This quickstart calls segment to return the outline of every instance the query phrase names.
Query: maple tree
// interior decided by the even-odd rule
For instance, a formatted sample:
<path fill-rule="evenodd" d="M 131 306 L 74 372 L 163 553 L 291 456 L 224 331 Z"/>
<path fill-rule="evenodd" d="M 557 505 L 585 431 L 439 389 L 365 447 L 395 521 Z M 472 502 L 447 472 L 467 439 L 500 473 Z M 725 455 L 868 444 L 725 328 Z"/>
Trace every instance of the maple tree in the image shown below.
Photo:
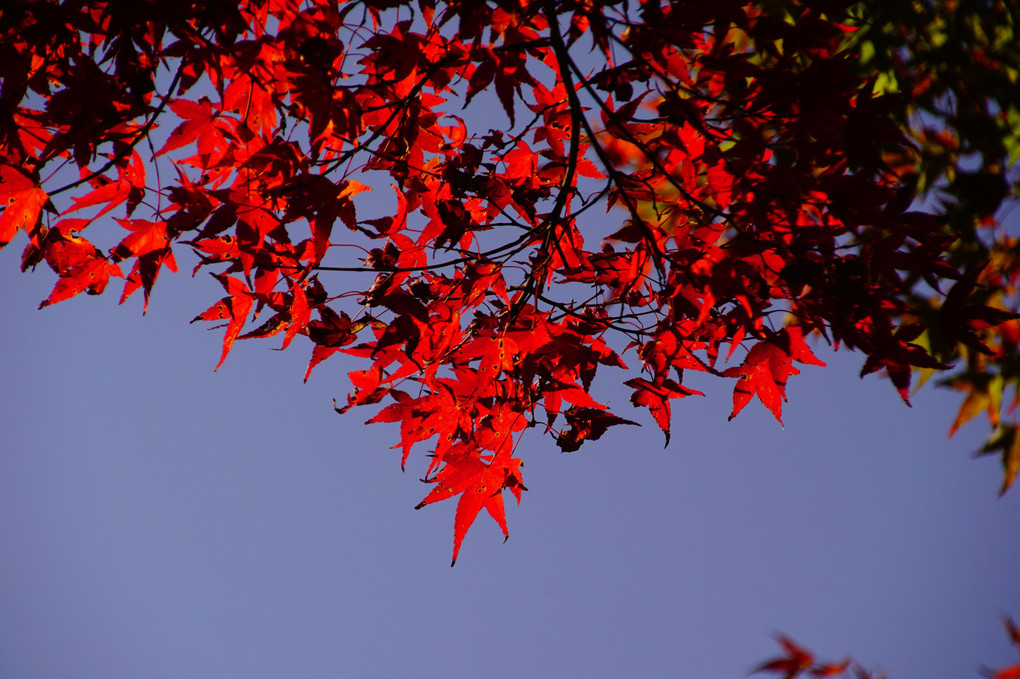
<path fill-rule="evenodd" d="M 964 394 L 950 433 L 984 412 L 994 430 L 981 452 L 1001 455 L 1004 494 L 1020 470 L 1017 286 L 1020 278 L 1020 242 L 1000 221 L 1017 192 L 1020 128 L 1018 9 L 1006 2 L 778 0 L 772 2 L 408 1 L 195 0 L 189 3 L 16 0 L 0 8 L 0 244 L 23 247 L 22 270 L 46 266 L 58 277 L 42 307 L 106 290 L 111 278 L 123 278 L 121 304 L 140 290 L 144 312 L 161 271 L 178 271 L 177 256 L 190 251 L 226 292 L 193 320 L 224 327 L 220 366 L 238 339 L 279 338 L 285 349 L 301 334 L 312 344 L 305 378 L 338 351 L 364 360 L 339 411 L 381 405 L 368 422 L 398 424 L 401 467 L 415 449 L 428 449 L 424 479 L 433 486 L 416 508 L 456 497 L 453 562 L 471 525 L 483 508 L 507 535 L 503 490 L 520 503 L 525 486 L 516 447 L 526 429 L 541 428 L 566 453 L 633 421 L 610 411 L 600 400 L 595 375 L 617 376 L 669 441 L 676 401 L 703 393 L 684 383 L 691 372 L 721 379 L 732 394 L 731 420 L 756 398 L 781 422 L 787 381 L 803 364 L 821 366 L 810 344 L 821 341 L 863 353 L 862 375 L 884 371 L 907 404 L 914 384 L 941 373 L 940 383 Z M 783 655 L 757 668 L 781 676 L 869 676 L 849 661 L 825 663 L 783 636 Z M 997 679 L 1020 676 L 1015 666 L 993 673 Z"/>
<path fill-rule="evenodd" d="M 81 294 L 102 294 L 112 278 L 123 278 L 122 303 L 140 290 L 144 312 L 161 271 L 177 272 L 177 255 L 190 250 L 226 293 L 193 320 L 225 327 L 220 366 L 238 339 L 306 336 L 312 345 L 307 373 L 339 351 L 365 360 L 350 376 L 353 391 L 336 411 L 383 404 L 368 421 L 398 424 L 402 467 L 414 449 L 428 449 L 424 480 L 435 485 L 417 507 L 457 496 L 453 556 L 482 508 L 507 532 L 502 490 L 520 502 L 525 486 L 515 448 L 526 428 L 542 428 L 567 453 L 631 420 L 609 411 L 592 387 L 596 376 L 618 368 L 635 407 L 646 408 L 668 443 L 674 402 L 703 393 L 683 384 L 691 371 L 729 381 L 733 417 L 756 398 L 781 422 L 786 383 L 802 364 L 823 365 L 809 345 L 820 340 L 865 354 L 863 373 L 884 372 L 908 404 L 913 376 L 949 372 L 943 383 L 966 394 L 950 433 L 983 411 L 995 429 L 983 451 L 1002 454 L 1005 493 L 1020 469 L 1017 291 L 1020 244 L 996 219 L 1017 184 L 1016 9 L 992 2 L 988 12 L 945 12 L 951 3 L 892 3 L 879 9 L 842 0 L 692 3 L 559 1 L 449 2 L 259 0 L 177 3 L 17 1 L 0 9 L 0 247 L 25 234 L 22 270 L 46 264 L 58 277 L 44 307 Z M 951 60 L 930 58 L 936 50 L 956 50 Z"/>

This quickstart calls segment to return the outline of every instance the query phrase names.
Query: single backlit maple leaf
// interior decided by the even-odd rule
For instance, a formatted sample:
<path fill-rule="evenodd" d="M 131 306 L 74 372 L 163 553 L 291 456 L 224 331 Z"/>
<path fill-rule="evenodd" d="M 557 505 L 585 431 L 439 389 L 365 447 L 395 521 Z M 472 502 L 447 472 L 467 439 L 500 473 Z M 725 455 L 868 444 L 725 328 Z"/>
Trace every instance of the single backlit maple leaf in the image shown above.
<path fill-rule="evenodd" d="M 0 204 L 3 208 L 0 218 L 0 248 L 11 241 L 19 230 L 30 230 L 37 223 L 41 211 L 48 199 L 47 194 L 28 176 L 17 168 L 0 164 Z"/>
<path fill-rule="evenodd" d="M 466 445 L 461 445 L 445 454 L 443 467 L 431 481 L 437 485 L 414 509 L 420 509 L 429 504 L 461 494 L 456 511 L 454 527 L 454 546 L 451 566 L 455 565 L 463 538 L 483 507 L 500 527 L 507 540 L 509 535 L 506 521 L 502 492 L 504 488 L 511 489 L 519 504 L 522 490 L 526 490 L 522 483 L 519 468 L 522 460 L 497 454 L 491 462 L 486 463 L 473 449 Z"/>
<path fill-rule="evenodd" d="M 215 320 L 230 319 L 225 334 L 221 356 L 215 370 L 218 370 L 225 360 L 233 344 L 238 337 L 254 302 L 249 289 L 243 281 L 234 277 L 222 275 L 214 275 L 228 292 L 228 296 L 223 298 L 200 315 L 192 319 L 192 323 L 201 320 L 210 321 Z"/>
<path fill-rule="evenodd" d="M 742 365 L 722 371 L 724 376 L 739 378 L 733 392 L 733 409 L 728 419 L 733 419 L 755 394 L 781 424 L 782 404 L 786 399 L 785 388 L 789 376 L 799 374 L 799 369 L 792 365 L 792 361 L 824 366 L 825 364 L 814 356 L 804 341 L 799 327 L 794 326 L 780 332 L 777 336 L 755 344 L 748 353 Z"/>

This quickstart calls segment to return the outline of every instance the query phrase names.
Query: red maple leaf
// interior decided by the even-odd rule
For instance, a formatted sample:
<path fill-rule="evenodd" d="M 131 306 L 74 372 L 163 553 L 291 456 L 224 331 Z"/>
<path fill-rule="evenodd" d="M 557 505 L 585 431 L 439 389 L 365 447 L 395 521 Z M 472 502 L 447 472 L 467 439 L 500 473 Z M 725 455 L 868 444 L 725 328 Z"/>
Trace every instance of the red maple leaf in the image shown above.
<path fill-rule="evenodd" d="M 800 373 L 791 361 L 824 366 L 823 362 L 817 359 L 804 342 L 799 326 L 792 326 L 770 339 L 756 343 L 748 353 L 742 365 L 725 370 L 722 374 L 729 377 L 739 377 L 733 393 L 733 409 L 729 417 L 731 421 L 756 394 L 759 399 L 781 424 L 782 404 L 786 399 L 785 389 L 788 377 Z"/>
<path fill-rule="evenodd" d="M 104 205 L 102 209 L 92 218 L 95 219 L 105 214 L 127 200 L 132 192 L 133 187 L 128 181 L 115 181 L 102 176 L 93 179 L 90 183 L 94 187 L 92 191 L 82 196 L 75 198 L 71 207 L 65 210 L 63 214 L 98 205 Z"/>
<path fill-rule="evenodd" d="M 653 383 L 643 378 L 636 378 L 623 383 L 627 386 L 633 387 L 634 391 L 631 396 L 631 402 L 636 407 L 648 407 L 654 418 L 664 433 L 667 446 L 670 438 L 671 410 L 669 400 L 694 395 L 704 396 L 703 393 L 683 386 L 672 379 L 664 378 L 657 378 Z"/>
<path fill-rule="evenodd" d="M 31 230 L 39 220 L 39 214 L 49 199 L 46 192 L 26 174 L 17 168 L 6 165 L 0 165 L 0 204 L 3 208 L 0 218 L 0 249 L 10 242 L 19 230 Z"/>
<path fill-rule="evenodd" d="M 229 294 L 201 314 L 192 319 L 192 323 L 200 320 L 211 321 L 229 319 L 226 328 L 221 356 L 214 370 L 218 370 L 225 360 L 246 321 L 254 301 L 250 290 L 244 282 L 234 277 L 228 276 L 215 275 Z"/>
<path fill-rule="evenodd" d="M 214 132 L 212 123 L 216 115 L 208 98 L 203 97 L 196 101 L 192 101 L 185 99 L 175 99 L 169 103 L 171 110 L 183 120 L 171 133 L 164 144 L 155 155 L 159 156 L 186 145 L 199 138 L 199 155 L 207 155 L 211 150 Z"/>
<path fill-rule="evenodd" d="M 147 312 L 150 294 L 162 267 L 166 266 L 171 272 L 176 273 L 178 269 L 172 250 L 168 247 L 163 249 L 148 252 L 137 258 L 131 271 L 127 278 L 119 303 L 122 304 L 139 288 L 143 289 L 143 314 Z"/>
<path fill-rule="evenodd" d="M 60 276 L 49 297 L 39 305 L 40 309 L 70 298 L 84 292 L 91 295 L 101 294 L 105 289 L 111 276 L 123 277 L 123 273 L 116 264 L 110 263 L 95 247 L 92 243 L 82 237 L 64 234 L 61 228 L 50 229 L 45 246 L 45 258 L 50 267 Z"/>
<path fill-rule="evenodd" d="M 355 322 L 344 312 L 338 313 L 326 306 L 318 307 L 320 319 L 310 321 L 299 331 L 309 337 L 314 343 L 313 353 L 304 377 L 304 382 L 308 380 L 313 368 L 341 348 L 355 341 L 358 332 L 368 324 L 364 320 Z"/>
<path fill-rule="evenodd" d="M 466 444 L 445 454 L 443 467 L 431 481 L 437 485 L 414 509 L 420 509 L 429 504 L 462 494 L 457 505 L 454 526 L 454 545 L 451 566 L 455 565 L 463 538 L 480 511 L 484 508 L 500 527 L 507 540 L 509 535 L 506 522 L 502 491 L 508 488 L 520 503 L 521 491 L 527 490 L 522 484 L 519 468 L 522 460 L 504 455 L 495 455 L 488 463 Z"/>

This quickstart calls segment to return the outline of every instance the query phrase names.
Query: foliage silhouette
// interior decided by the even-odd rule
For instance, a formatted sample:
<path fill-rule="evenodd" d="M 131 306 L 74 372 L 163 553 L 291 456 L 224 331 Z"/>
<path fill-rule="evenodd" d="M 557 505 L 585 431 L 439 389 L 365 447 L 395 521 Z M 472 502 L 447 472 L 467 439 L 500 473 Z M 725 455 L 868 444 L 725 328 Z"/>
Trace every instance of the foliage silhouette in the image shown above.
<path fill-rule="evenodd" d="M 689 3 L 564 2 L 297 2 L 286 0 L 176 4 L 17 1 L 0 13 L 0 201 L 0 247 L 25 232 L 23 271 L 45 263 L 58 277 L 42 308 L 81 294 L 103 294 L 111 278 L 125 278 L 121 303 L 141 290 L 144 310 L 161 271 L 177 272 L 176 252 L 191 250 L 226 293 L 193 320 L 225 327 L 220 366 L 237 339 L 307 336 L 312 349 L 307 373 L 339 351 L 364 359 L 364 368 L 349 374 L 354 389 L 336 411 L 385 404 L 369 421 L 398 423 L 402 467 L 415 447 L 429 449 L 424 480 L 436 485 L 417 507 L 458 495 L 453 560 L 469 527 L 483 507 L 507 533 L 502 490 L 520 502 L 525 485 L 514 450 L 525 429 L 542 428 L 567 453 L 631 420 L 607 411 L 593 382 L 609 368 L 621 369 L 632 399 L 669 438 L 674 402 L 703 394 L 683 384 L 690 371 L 732 382 L 732 419 L 755 397 L 781 422 L 786 383 L 802 364 L 822 365 L 809 346 L 818 340 L 864 353 L 862 375 L 884 371 L 907 404 L 915 371 L 965 393 L 951 432 L 983 412 L 995 429 L 981 452 L 1001 454 L 1006 492 L 1020 467 L 1017 289 L 1020 245 L 998 220 L 1018 190 L 1017 10 L 1007 3 L 980 3 L 957 12 L 947 3 L 852 4 L 841 0 Z M 781 665 L 790 677 L 813 666 L 802 659 Z"/>

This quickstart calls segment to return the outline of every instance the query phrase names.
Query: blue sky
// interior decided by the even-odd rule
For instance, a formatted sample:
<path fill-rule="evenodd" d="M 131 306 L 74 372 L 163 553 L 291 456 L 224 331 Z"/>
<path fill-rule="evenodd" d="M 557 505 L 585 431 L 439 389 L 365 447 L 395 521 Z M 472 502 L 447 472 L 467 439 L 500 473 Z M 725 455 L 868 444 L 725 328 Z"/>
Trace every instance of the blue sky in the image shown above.
<path fill-rule="evenodd" d="M 454 503 L 411 509 L 426 494 L 421 453 L 401 475 L 394 426 L 362 424 L 372 412 L 333 413 L 331 399 L 345 395 L 348 358 L 332 357 L 301 384 L 311 345 L 301 337 L 284 353 L 269 349 L 279 343 L 240 342 L 217 373 L 221 334 L 187 322 L 223 293 L 208 275 L 192 279 L 182 257 L 182 274 L 161 278 L 145 318 L 138 298 L 117 308 L 116 291 L 35 311 L 54 282 L 49 272 L 17 273 L 22 236 L 0 254 L 0 380 L 5 424 L 0 457 L 0 676 L 16 679 L 135 677 L 649 676 L 742 677 L 778 650 L 771 637 L 780 631 L 833 660 L 848 654 L 895 679 L 978 676 L 980 666 L 1002 667 L 1017 660 L 1001 627 L 1004 613 L 1020 617 L 1020 492 L 996 500 L 1002 470 L 994 459 L 970 460 L 986 432 L 981 424 L 969 424 L 951 441 L 945 435 L 959 401 L 954 393 L 925 388 L 907 409 L 886 380 L 857 378 L 861 357 L 818 350 L 829 368 L 808 367 L 790 381 L 783 430 L 757 401 L 729 423 L 730 395 L 722 381 L 699 385 L 709 396 L 676 404 L 670 448 L 646 413 L 630 407 L 626 390 L 605 382 L 602 391 L 621 416 L 639 420 L 645 427 L 620 427 L 574 454 L 559 454 L 552 441 L 530 430 L 518 449 L 528 491 L 520 508 L 509 507 L 510 540 L 483 514 L 467 536 L 456 568 L 449 568 Z"/>

